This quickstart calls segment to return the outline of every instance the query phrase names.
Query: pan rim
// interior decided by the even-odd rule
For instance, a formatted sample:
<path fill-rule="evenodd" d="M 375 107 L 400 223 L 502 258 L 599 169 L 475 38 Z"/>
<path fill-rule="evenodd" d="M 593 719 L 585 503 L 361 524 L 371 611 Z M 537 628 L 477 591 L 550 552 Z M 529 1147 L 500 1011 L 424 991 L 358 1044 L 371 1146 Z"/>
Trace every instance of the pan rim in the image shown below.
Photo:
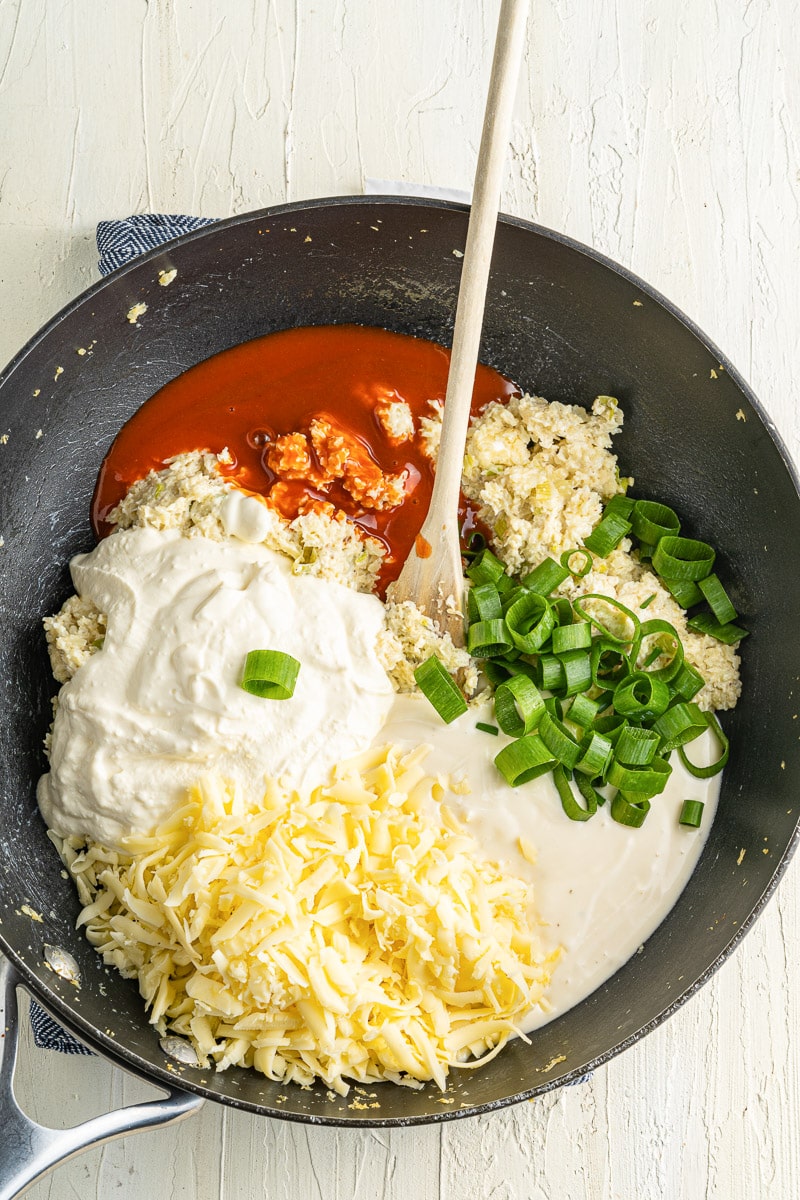
<path fill-rule="evenodd" d="M 442 1123 L 496 1111 L 577 1082 L 581 1077 L 605 1064 L 662 1024 L 702 988 L 736 950 L 775 893 L 800 842 L 800 817 L 792 836 L 759 898 L 729 941 L 695 981 L 644 1026 L 587 1063 L 550 1082 L 543 1082 L 517 1093 L 461 1109 L 404 1117 L 343 1117 L 286 1111 L 225 1095 L 185 1077 L 180 1067 L 170 1070 L 149 1063 L 70 1009 L 56 992 L 49 989 L 7 941 L 0 927 L 0 950 L 10 959 L 26 987 L 68 1030 L 115 1065 L 157 1086 L 180 1086 L 209 1100 L 266 1117 L 300 1123 L 344 1128 L 401 1127 Z M 219 220 L 163 244 L 135 258 L 85 290 L 52 316 L 19 350 L 0 373 L 0 390 L 24 361 L 68 316 L 111 284 L 170 250 L 247 223 L 315 209 L 338 207 L 357 209 L 399 206 L 469 214 L 469 204 L 411 196 L 358 196 L 325 197 L 271 206 Z M 560 245 L 604 267 L 633 286 L 686 328 L 706 351 L 717 359 L 757 416 L 775 446 L 795 490 L 800 498 L 800 472 L 775 424 L 743 376 L 692 319 L 656 289 L 627 268 L 598 251 L 562 233 L 522 218 L 501 213 L 497 223 L 517 228 Z"/>

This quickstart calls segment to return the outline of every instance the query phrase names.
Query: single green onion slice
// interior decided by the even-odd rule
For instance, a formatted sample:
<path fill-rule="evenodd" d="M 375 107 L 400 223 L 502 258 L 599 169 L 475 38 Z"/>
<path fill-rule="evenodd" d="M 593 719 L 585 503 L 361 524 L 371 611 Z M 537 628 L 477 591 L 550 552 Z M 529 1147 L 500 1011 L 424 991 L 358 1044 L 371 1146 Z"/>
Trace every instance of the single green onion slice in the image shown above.
<path fill-rule="evenodd" d="M 748 636 L 748 631 L 733 623 L 722 624 L 710 613 L 701 613 L 687 620 L 687 627 L 693 631 L 708 635 L 726 644 L 733 644 Z"/>
<path fill-rule="evenodd" d="M 580 621 L 572 624 L 556 625 L 552 632 L 552 649 L 554 654 L 560 654 L 566 651 L 589 648 L 592 641 L 591 626 L 588 621 Z"/>
<path fill-rule="evenodd" d="M 551 635 L 555 624 L 555 616 L 546 597 L 533 591 L 523 591 L 507 611 L 505 620 L 508 632 L 515 646 L 523 652 L 531 654 L 540 649 Z"/>
<path fill-rule="evenodd" d="M 476 556 L 466 570 L 466 574 L 474 584 L 496 583 L 504 573 L 503 565 L 489 548 L 484 548 Z"/>
<path fill-rule="evenodd" d="M 689 580 L 680 580 L 663 578 L 662 581 L 677 602 L 682 608 L 687 609 L 702 602 L 703 596 L 696 582 Z"/>
<path fill-rule="evenodd" d="M 612 693 L 627 674 L 628 670 L 628 662 L 620 648 L 620 644 L 604 637 L 594 638 L 590 653 L 590 663 L 592 675 L 592 681 L 595 686 Z"/>
<path fill-rule="evenodd" d="M 718 622 L 722 625 L 736 621 L 738 615 L 735 608 L 717 575 L 713 573 L 697 583 L 699 588 L 712 610 Z"/>
<path fill-rule="evenodd" d="M 592 790 L 591 798 L 587 798 L 587 804 L 586 809 L 577 801 L 571 787 L 569 777 L 560 763 L 553 769 L 553 777 L 561 802 L 563 810 L 569 819 L 575 821 L 585 821 L 591 818 L 597 811 L 597 799 L 595 794 Z"/>
<path fill-rule="evenodd" d="M 568 712 L 569 721 L 583 728 L 588 728 L 592 726 L 600 710 L 600 705 L 596 699 L 591 699 L 586 695 L 582 693 L 576 695 Z"/>
<path fill-rule="evenodd" d="M 700 801 L 687 799 L 683 803 L 679 818 L 679 823 L 684 826 L 692 828 L 699 828 L 701 824 L 704 807 L 704 803 Z"/>
<path fill-rule="evenodd" d="M 684 661 L 679 671 L 669 682 L 670 690 L 684 700 L 688 701 L 693 699 L 703 688 L 705 681 L 701 674 L 690 664 Z"/>
<path fill-rule="evenodd" d="M 582 755 L 580 745 L 566 728 L 561 720 L 551 715 L 546 709 L 539 722 L 538 736 L 556 760 L 561 763 L 570 770 L 574 769 Z"/>
<path fill-rule="evenodd" d="M 631 662 L 636 666 L 643 650 L 648 653 L 645 643 L 652 638 L 657 640 L 651 650 L 659 652 L 647 657 L 645 662 L 637 666 L 637 670 L 646 670 L 649 664 L 666 655 L 670 656 L 668 661 L 663 667 L 647 672 L 655 678 L 668 682 L 679 672 L 684 660 L 684 648 L 678 633 L 670 623 L 661 619 L 654 618 L 642 622 L 631 655 Z M 664 649 L 664 639 L 672 643 L 670 648 Z"/>
<path fill-rule="evenodd" d="M 513 647 L 513 642 L 504 620 L 499 619 L 474 622 L 469 627 L 467 635 L 467 649 L 472 656 L 478 658 L 487 658 L 501 656 Z"/>
<path fill-rule="evenodd" d="M 576 771 L 580 772 L 591 778 L 602 778 L 609 764 L 613 751 L 612 742 L 606 737 L 595 731 L 589 731 L 580 745 L 581 755 L 575 767 Z"/>
<path fill-rule="evenodd" d="M 626 766 L 646 766 L 653 760 L 659 745 L 660 737 L 656 731 L 640 727 L 627 725 L 622 729 L 614 747 L 616 760 Z"/>
<path fill-rule="evenodd" d="M 635 500 L 621 493 L 619 493 L 611 498 L 604 508 L 603 513 L 604 516 L 611 514 L 620 516 L 625 519 L 629 519 L 634 509 L 636 503 Z"/>
<path fill-rule="evenodd" d="M 551 592 L 568 578 L 570 574 L 569 570 L 548 556 L 531 572 L 521 579 L 522 586 L 528 590 L 543 596 L 549 596 Z"/>
<path fill-rule="evenodd" d="M 587 650 L 579 649 L 564 652 L 558 655 L 564 672 L 564 697 L 572 696 L 585 691 L 591 687 L 592 679 L 590 654 Z"/>
<path fill-rule="evenodd" d="M 512 578 L 508 575 L 504 573 L 494 581 L 494 585 L 499 593 L 501 600 L 504 604 L 510 595 L 517 590 L 517 586 Z"/>
<path fill-rule="evenodd" d="M 680 521 L 676 513 L 669 507 L 657 502 L 645 500 L 637 500 L 630 518 L 634 535 L 642 542 L 655 545 L 663 536 L 677 535 L 681 529 Z"/>
<path fill-rule="evenodd" d="M 444 722 L 448 724 L 467 711 L 468 706 L 462 693 L 453 679 L 436 656 L 432 655 L 416 669 L 414 675 L 417 685 L 437 712 Z"/>
<path fill-rule="evenodd" d="M 561 661 L 552 654 L 542 654 L 539 658 L 539 685 L 542 689 L 554 692 L 560 692 L 565 687 L 565 673 Z"/>
<path fill-rule="evenodd" d="M 595 804 L 599 807 L 603 806 L 606 801 L 606 796 L 600 791 L 595 789 L 588 775 L 579 771 L 574 774 L 574 780 L 577 785 L 578 789 L 589 805 L 593 799 Z"/>
<path fill-rule="evenodd" d="M 555 619 L 557 625 L 568 625 L 572 623 L 574 616 L 571 602 L 565 597 L 560 597 L 550 601 L 551 607 L 553 611 Z"/>
<path fill-rule="evenodd" d="M 544 699 L 535 684 L 524 675 L 516 675 L 498 687 L 494 698 L 496 719 L 502 731 L 509 736 L 518 737 L 531 733 L 536 728 L 545 709 Z"/>
<path fill-rule="evenodd" d="M 662 752 L 675 749 L 699 737 L 707 728 L 705 716 L 694 702 L 678 702 L 664 712 L 653 724 L 653 729 L 662 739 Z"/>
<path fill-rule="evenodd" d="M 601 636 L 618 646 L 634 642 L 638 632 L 640 622 L 633 612 L 620 602 L 610 597 L 600 594 L 589 593 L 579 596 L 573 603 L 574 610 L 597 629 Z M 598 610 L 606 610 L 605 620 Z M 612 618 L 616 623 L 613 628 L 609 623 Z"/>
<path fill-rule="evenodd" d="M 626 796 L 622 791 L 618 791 L 611 802 L 610 810 L 612 818 L 620 824 L 636 829 L 642 825 L 650 809 L 650 803 L 648 799 L 643 799 L 639 796 Z"/>
<path fill-rule="evenodd" d="M 613 715 L 600 717 L 595 722 L 594 727 L 596 731 L 604 735 L 615 746 L 623 731 L 628 725 L 627 719 L 617 714 L 611 714 Z"/>
<path fill-rule="evenodd" d="M 505 746 L 495 757 L 494 762 L 508 784 L 514 788 L 550 772 L 557 765 L 557 761 L 546 747 L 538 735 L 532 734 L 518 739 Z"/>
<path fill-rule="evenodd" d="M 583 578 L 592 570 L 593 561 L 591 553 L 583 547 L 576 547 L 563 552 L 560 557 L 561 565 L 569 571 L 575 578 Z M 571 566 L 571 561 L 575 555 L 581 556 L 583 561 L 579 567 L 577 568 Z"/>
<path fill-rule="evenodd" d="M 668 535 L 660 539 L 653 554 L 653 567 L 664 579 L 699 581 L 711 573 L 715 558 L 715 550 L 704 541 Z"/>
<path fill-rule="evenodd" d="M 656 593 L 652 593 L 638 606 L 640 610 L 643 610 L 649 607 L 649 606 L 656 597 Z"/>
<path fill-rule="evenodd" d="M 678 754 L 682 763 L 688 772 L 698 779 L 710 778 L 722 771 L 729 759 L 729 741 L 714 713 L 705 713 L 704 716 L 708 726 L 715 735 L 719 743 L 721 750 L 719 757 L 714 763 L 704 767 L 697 766 L 689 760 L 682 746 L 678 746 Z"/>
<path fill-rule="evenodd" d="M 645 560 L 652 559 L 657 543 L 640 542 L 638 546 L 638 553 L 640 560 Z"/>
<path fill-rule="evenodd" d="M 623 539 L 631 530 L 631 523 L 618 513 L 610 512 L 606 509 L 602 518 L 598 524 L 584 541 L 586 548 L 600 557 L 606 557 Z"/>
<path fill-rule="evenodd" d="M 470 623 L 499 619 L 503 616 L 501 599 L 495 584 L 491 583 L 472 586 L 467 593 L 467 615 Z"/>
<path fill-rule="evenodd" d="M 474 557 L 487 547 L 486 537 L 480 531 L 476 530 L 469 535 L 466 545 L 466 554 L 471 557 Z"/>
<path fill-rule="evenodd" d="M 628 767 L 618 761 L 615 756 L 608 769 L 606 776 L 607 782 L 625 793 L 649 799 L 663 792 L 673 768 L 662 757 L 654 757 L 648 765 L 640 767 Z"/>
<path fill-rule="evenodd" d="M 298 660 L 283 652 L 275 650 L 260 649 L 248 652 L 245 662 L 240 686 L 248 693 L 257 697 L 278 700 L 286 700 L 293 696 L 297 679 L 301 664 Z"/>
<path fill-rule="evenodd" d="M 499 734 L 499 729 L 497 726 L 483 722 L 476 722 L 476 729 L 480 730 L 489 734 L 496 736 Z"/>
<path fill-rule="evenodd" d="M 545 698 L 544 702 L 546 711 L 553 717 L 558 719 L 559 721 L 563 720 L 564 714 L 562 700 L 556 696 L 550 696 Z"/>
<path fill-rule="evenodd" d="M 639 672 L 631 672 L 617 688 L 614 695 L 614 708 L 619 715 L 639 720 L 651 720 L 658 717 L 667 710 L 670 699 L 669 689 L 666 683 L 649 673 Z"/>

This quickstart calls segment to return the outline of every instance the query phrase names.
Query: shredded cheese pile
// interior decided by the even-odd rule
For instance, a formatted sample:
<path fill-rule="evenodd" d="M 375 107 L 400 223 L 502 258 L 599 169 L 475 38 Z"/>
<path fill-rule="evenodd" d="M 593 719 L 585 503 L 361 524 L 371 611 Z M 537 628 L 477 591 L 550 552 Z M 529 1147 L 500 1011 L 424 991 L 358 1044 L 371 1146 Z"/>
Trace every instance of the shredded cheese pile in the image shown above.
<path fill-rule="evenodd" d="M 190 792 L 186 804 L 152 836 L 127 838 L 124 854 L 68 839 L 59 846 L 85 906 L 78 921 L 107 964 L 138 980 L 154 1026 L 190 1039 L 201 1062 L 212 1060 L 220 1071 L 233 1064 L 253 1067 L 275 1081 L 309 1084 L 317 1077 L 344 1096 L 349 1084 L 387 1080 L 416 1086 L 431 1079 L 444 1089 L 448 1068 L 487 1062 L 518 1029 L 517 1021 L 543 998 L 552 962 L 539 948 L 529 885 L 480 858 L 477 846 L 443 803 L 443 783 L 423 773 L 424 747 L 406 754 L 395 748 L 375 749 L 335 770 L 331 784 L 302 797 L 270 782 L 264 798 L 254 803 L 218 777 L 206 777 Z"/>

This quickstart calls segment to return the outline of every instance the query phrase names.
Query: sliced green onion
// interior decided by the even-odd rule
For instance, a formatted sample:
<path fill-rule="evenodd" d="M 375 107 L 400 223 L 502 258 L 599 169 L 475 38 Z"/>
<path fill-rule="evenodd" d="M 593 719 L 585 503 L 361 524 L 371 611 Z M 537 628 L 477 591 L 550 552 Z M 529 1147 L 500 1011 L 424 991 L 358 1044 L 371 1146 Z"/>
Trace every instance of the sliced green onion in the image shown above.
<path fill-rule="evenodd" d="M 631 498 L 621 493 L 613 496 L 605 506 L 603 512 L 604 516 L 611 514 L 620 516 L 625 519 L 629 519 L 636 502 Z"/>
<path fill-rule="evenodd" d="M 518 739 L 505 746 L 495 757 L 494 762 L 508 784 L 514 788 L 552 771 L 558 764 L 537 734 L 531 734 Z"/>
<path fill-rule="evenodd" d="M 625 766 L 644 766 L 649 764 L 654 757 L 659 745 L 660 737 L 657 732 L 645 728 L 627 725 L 621 731 L 614 748 L 615 758 Z"/>
<path fill-rule="evenodd" d="M 552 558 L 547 557 L 531 572 L 521 579 L 522 586 L 528 590 L 543 596 L 547 596 L 569 577 L 570 573 L 568 569 L 560 565 Z"/>
<path fill-rule="evenodd" d="M 595 722 L 595 730 L 605 736 L 611 741 L 612 745 L 616 745 L 617 741 L 628 724 L 627 719 L 617 714 L 611 715 L 598 718 Z"/>
<path fill-rule="evenodd" d="M 580 744 L 581 756 L 576 764 L 575 769 L 591 778 L 598 778 L 603 776 L 609 764 L 613 751 L 612 742 L 606 737 L 595 731 L 590 731 Z"/>
<path fill-rule="evenodd" d="M 697 584 L 690 580 L 680 580 L 663 578 L 662 581 L 677 602 L 682 608 L 687 609 L 702 602 L 703 596 Z"/>
<path fill-rule="evenodd" d="M 704 808 L 704 803 L 700 801 L 688 799 L 684 800 L 679 818 L 679 823 L 684 826 L 692 828 L 699 828 L 701 824 Z"/>
<path fill-rule="evenodd" d="M 670 580 L 689 580 L 698 581 L 710 574 L 714 564 L 715 552 L 711 546 L 704 542 L 693 539 L 669 535 L 661 538 L 657 545 L 653 555 L 653 566 L 659 575 Z"/>
<path fill-rule="evenodd" d="M 657 543 L 640 542 L 638 546 L 638 553 L 640 560 L 651 559 L 655 550 Z"/>
<path fill-rule="evenodd" d="M 738 615 L 735 608 L 717 575 L 713 573 L 697 583 L 699 588 L 712 610 L 718 622 L 722 625 L 736 621 Z"/>
<path fill-rule="evenodd" d="M 688 772 L 698 779 L 710 778 L 722 771 L 729 759 L 729 741 L 714 713 L 703 714 L 708 726 L 716 736 L 721 748 L 720 756 L 716 761 L 708 766 L 702 767 L 695 765 L 688 759 L 682 746 L 678 746 L 678 754 L 682 763 Z"/>
<path fill-rule="evenodd" d="M 517 586 L 511 577 L 504 573 L 495 580 L 494 584 L 500 596 L 502 602 L 504 603 L 511 594 L 517 590 Z"/>
<path fill-rule="evenodd" d="M 592 802 L 599 807 L 604 805 L 606 801 L 606 797 L 599 791 L 594 788 L 588 775 L 578 771 L 573 777 L 579 791 L 587 802 L 587 808 Z"/>
<path fill-rule="evenodd" d="M 591 661 L 589 651 L 579 649 L 564 652 L 558 655 L 564 672 L 565 686 L 564 697 L 572 696 L 589 689 L 592 683 Z"/>
<path fill-rule="evenodd" d="M 612 818 L 620 824 L 636 829 L 642 825 L 650 809 L 650 803 L 648 799 L 643 799 L 639 796 L 629 797 L 619 790 L 612 800 L 610 810 Z"/>
<path fill-rule="evenodd" d="M 544 699 L 535 684 L 523 674 L 514 676 L 497 688 L 494 699 L 496 719 L 502 731 L 509 736 L 519 737 L 530 733 L 536 728 L 545 709 Z"/>
<path fill-rule="evenodd" d="M 416 669 L 414 675 L 417 685 L 437 712 L 444 722 L 448 724 L 467 711 L 468 706 L 464 697 L 457 685 L 435 654 L 431 656 Z"/>
<path fill-rule="evenodd" d="M 641 767 L 629 767 L 622 764 L 615 758 L 611 763 L 606 776 L 608 783 L 618 788 L 624 793 L 648 799 L 662 793 L 672 772 L 672 768 L 666 760 L 660 757 L 654 757 L 648 765 Z"/>
<path fill-rule="evenodd" d="M 598 524 L 584 541 L 586 548 L 600 557 L 606 557 L 623 539 L 631 530 L 631 523 L 618 513 L 610 512 L 606 509 L 605 513 Z"/>
<path fill-rule="evenodd" d="M 553 769 L 553 778 L 561 800 L 563 810 L 569 819 L 575 821 L 585 821 L 591 818 L 597 811 L 597 800 L 595 795 L 592 791 L 591 799 L 587 798 L 587 808 L 582 807 L 576 799 L 572 790 L 568 775 L 560 764 Z"/>
<path fill-rule="evenodd" d="M 571 575 L 577 578 L 583 578 L 591 571 L 593 563 L 592 555 L 589 551 L 582 547 L 576 547 L 563 552 L 560 557 L 561 565 L 569 571 Z M 582 556 L 583 562 L 581 566 L 576 569 L 570 566 L 571 560 L 576 555 Z"/>
<path fill-rule="evenodd" d="M 693 631 L 708 635 L 726 644 L 733 644 L 748 636 L 748 631 L 733 623 L 721 624 L 711 613 L 701 613 L 687 621 L 687 627 Z"/>
<path fill-rule="evenodd" d="M 554 613 L 556 624 L 561 625 L 569 625 L 573 620 L 573 611 L 571 602 L 565 597 L 560 597 L 550 601 L 552 609 Z"/>
<path fill-rule="evenodd" d="M 649 607 L 653 600 L 656 599 L 656 595 L 657 594 L 653 593 L 649 596 L 638 606 L 641 611 Z"/>
<path fill-rule="evenodd" d="M 503 616 L 501 600 L 495 584 L 487 583 L 471 587 L 467 593 L 467 601 L 468 619 L 470 623 L 499 619 Z"/>
<path fill-rule="evenodd" d="M 553 653 L 558 654 L 577 649 L 584 649 L 590 647 L 592 640 L 591 626 L 588 621 L 581 621 L 575 623 L 555 626 L 552 633 L 552 647 Z"/>
<path fill-rule="evenodd" d="M 597 687 L 613 692 L 628 672 L 628 662 L 620 648 L 620 644 L 599 636 L 593 641 L 590 653 L 590 662 L 593 684 Z"/>
<path fill-rule="evenodd" d="M 486 658 L 500 656 L 513 647 L 513 642 L 504 620 L 500 619 L 481 621 L 471 624 L 467 633 L 467 649 L 472 656 L 478 658 Z"/>
<path fill-rule="evenodd" d="M 505 620 L 508 632 L 515 646 L 525 653 L 533 654 L 542 647 L 552 633 L 555 623 L 555 617 L 547 598 L 533 591 L 523 591 L 507 611 Z"/>
<path fill-rule="evenodd" d="M 699 737 L 707 728 L 705 716 L 694 702 L 678 702 L 668 709 L 653 723 L 653 728 L 662 739 L 662 751 L 675 749 Z"/>
<path fill-rule="evenodd" d="M 673 644 L 671 657 L 664 667 L 648 672 L 653 677 L 668 682 L 679 672 L 684 660 L 684 648 L 678 633 L 670 623 L 661 619 L 654 618 L 641 623 L 631 655 L 631 662 L 636 666 L 644 642 L 650 638 L 669 638 Z M 669 653 L 661 648 L 661 643 L 657 642 L 659 653 L 653 658 L 648 658 L 645 663 L 636 668 L 644 671 L 649 663 Z"/>
<path fill-rule="evenodd" d="M 476 729 L 498 737 L 499 731 L 498 726 L 482 722 L 476 722 Z"/>
<path fill-rule="evenodd" d="M 503 565 L 490 549 L 484 548 L 476 556 L 472 562 L 467 568 L 465 573 L 475 584 L 496 583 L 504 573 Z"/>
<path fill-rule="evenodd" d="M 539 683 L 542 689 L 554 692 L 560 691 L 565 685 L 565 674 L 561 660 L 550 654 L 542 654 L 539 659 Z"/>
<path fill-rule="evenodd" d="M 657 502 L 645 500 L 637 500 L 630 518 L 633 534 L 642 542 L 655 545 L 663 536 L 678 534 L 681 528 L 680 521 L 676 513 L 669 507 Z"/>
<path fill-rule="evenodd" d="M 679 672 L 669 681 L 670 690 L 686 701 L 692 700 L 703 688 L 705 681 L 701 674 L 690 664 L 684 661 Z"/>
<path fill-rule="evenodd" d="M 293 696 L 301 663 L 291 656 L 278 650 L 258 649 L 247 653 L 240 685 L 246 692 L 257 697 L 278 700 L 286 700 Z"/>
<path fill-rule="evenodd" d="M 570 770 L 574 768 L 582 756 L 579 744 L 569 732 L 561 720 L 553 716 L 546 710 L 542 716 L 539 725 L 538 736 L 554 758 Z"/>
<path fill-rule="evenodd" d="M 510 678 L 515 672 L 511 669 L 511 665 L 504 659 L 484 659 L 481 663 L 481 669 L 491 684 L 495 687 Z"/>
<path fill-rule="evenodd" d="M 652 674 L 636 671 L 627 676 L 614 692 L 614 708 L 619 715 L 640 720 L 650 720 L 658 717 L 665 712 L 669 704 L 670 696 L 667 684 Z"/>
<path fill-rule="evenodd" d="M 592 725 L 600 710 L 600 705 L 597 700 L 590 699 L 586 694 L 576 694 L 568 713 L 568 717 L 571 722 L 583 728 L 588 728 Z"/>
<path fill-rule="evenodd" d="M 473 557 L 478 554 L 487 547 L 487 542 L 485 536 L 479 530 L 475 530 L 469 536 L 466 546 L 466 554 Z"/>
<path fill-rule="evenodd" d="M 552 716 L 562 721 L 564 716 L 562 700 L 556 696 L 545 697 L 544 703 L 546 711 Z"/>
<path fill-rule="evenodd" d="M 602 594 L 589 593 L 579 596 L 573 603 L 574 610 L 582 617 L 593 625 L 603 637 L 619 646 L 635 641 L 640 623 L 638 619 L 632 611 L 620 602 Z M 615 614 L 620 613 L 629 624 L 629 628 L 622 634 L 617 633 L 597 615 L 593 615 L 593 609 L 604 605 Z"/>

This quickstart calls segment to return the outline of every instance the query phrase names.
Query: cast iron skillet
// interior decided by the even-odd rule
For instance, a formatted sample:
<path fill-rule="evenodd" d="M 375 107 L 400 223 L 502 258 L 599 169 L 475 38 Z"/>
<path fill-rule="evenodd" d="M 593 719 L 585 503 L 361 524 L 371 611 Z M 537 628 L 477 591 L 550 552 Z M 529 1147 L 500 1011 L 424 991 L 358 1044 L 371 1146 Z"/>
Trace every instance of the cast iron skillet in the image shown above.
<path fill-rule="evenodd" d="M 117 430 L 140 404 L 174 376 L 216 352 L 270 331 L 301 325 L 355 321 L 449 343 L 468 214 L 460 205 L 388 198 L 344 198 L 284 206 L 223 221 L 137 260 L 76 300 L 28 344 L 0 378 L 2 495 L 2 561 L 0 647 L 2 797 L 0 804 L 0 945 L 34 993 L 90 1046 L 148 1077 L 204 1096 L 262 1114 L 316 1123 L 378 1125 L 432 1122 L 487 1111 L 575 1080 L 654 1028 L 704 983 L 744 935 L 775 887 L 798 838 L 798 725 L 800 543 L 792 534 L 800 523 L 795 471 L 761 407 L 736 372 L 687 319 L 644 283 L 581 245 L 520 220 L 501 218 L 497 234 L 481 359 L 548 399 L 587 404 L 599 393 L 617 395 L 627 417 L 616 446 L 623 470 L 636 476 L 636 492 L 672 504 L 685 518 L 686 531 L 724 548 L 718 570 L 752 636 L 745 643 L 742 702 L 726 722 L 734 747 L 724 780 L 719 811 L 700 863 L 675 908 L 637 955 L 585 1002 L 534 1034 L 531 1046 L 516 1041 L 481 1072 L 455 1071 L 447 1105 L 433 1086 L 417 1092 L 388 1085 L 379 1088 L 380 1108 L 363 1111 L 325 1091 L 275 1085 L 254 1072 L 177 1069 L 161 1052 L 134 985 L 107 970 L 73 926 L 79 906 L 39 818 L 34 795 L 53 690 L 40 623 L 71 592 L 66 562 L 93 544 L 87 514 L 98 467 Z M 45 941 L 68 948 L 81 966 L 80 991 L 47 970 L 41 955 Z M 175 267 L 179 273 L 171 287 L 158 286 L 158 271 Z M 138 300 L 149 307 L 136 326 L 125 317 Z M 45 918 L 39 925 L 20 911 L 26 901 Z"/>

